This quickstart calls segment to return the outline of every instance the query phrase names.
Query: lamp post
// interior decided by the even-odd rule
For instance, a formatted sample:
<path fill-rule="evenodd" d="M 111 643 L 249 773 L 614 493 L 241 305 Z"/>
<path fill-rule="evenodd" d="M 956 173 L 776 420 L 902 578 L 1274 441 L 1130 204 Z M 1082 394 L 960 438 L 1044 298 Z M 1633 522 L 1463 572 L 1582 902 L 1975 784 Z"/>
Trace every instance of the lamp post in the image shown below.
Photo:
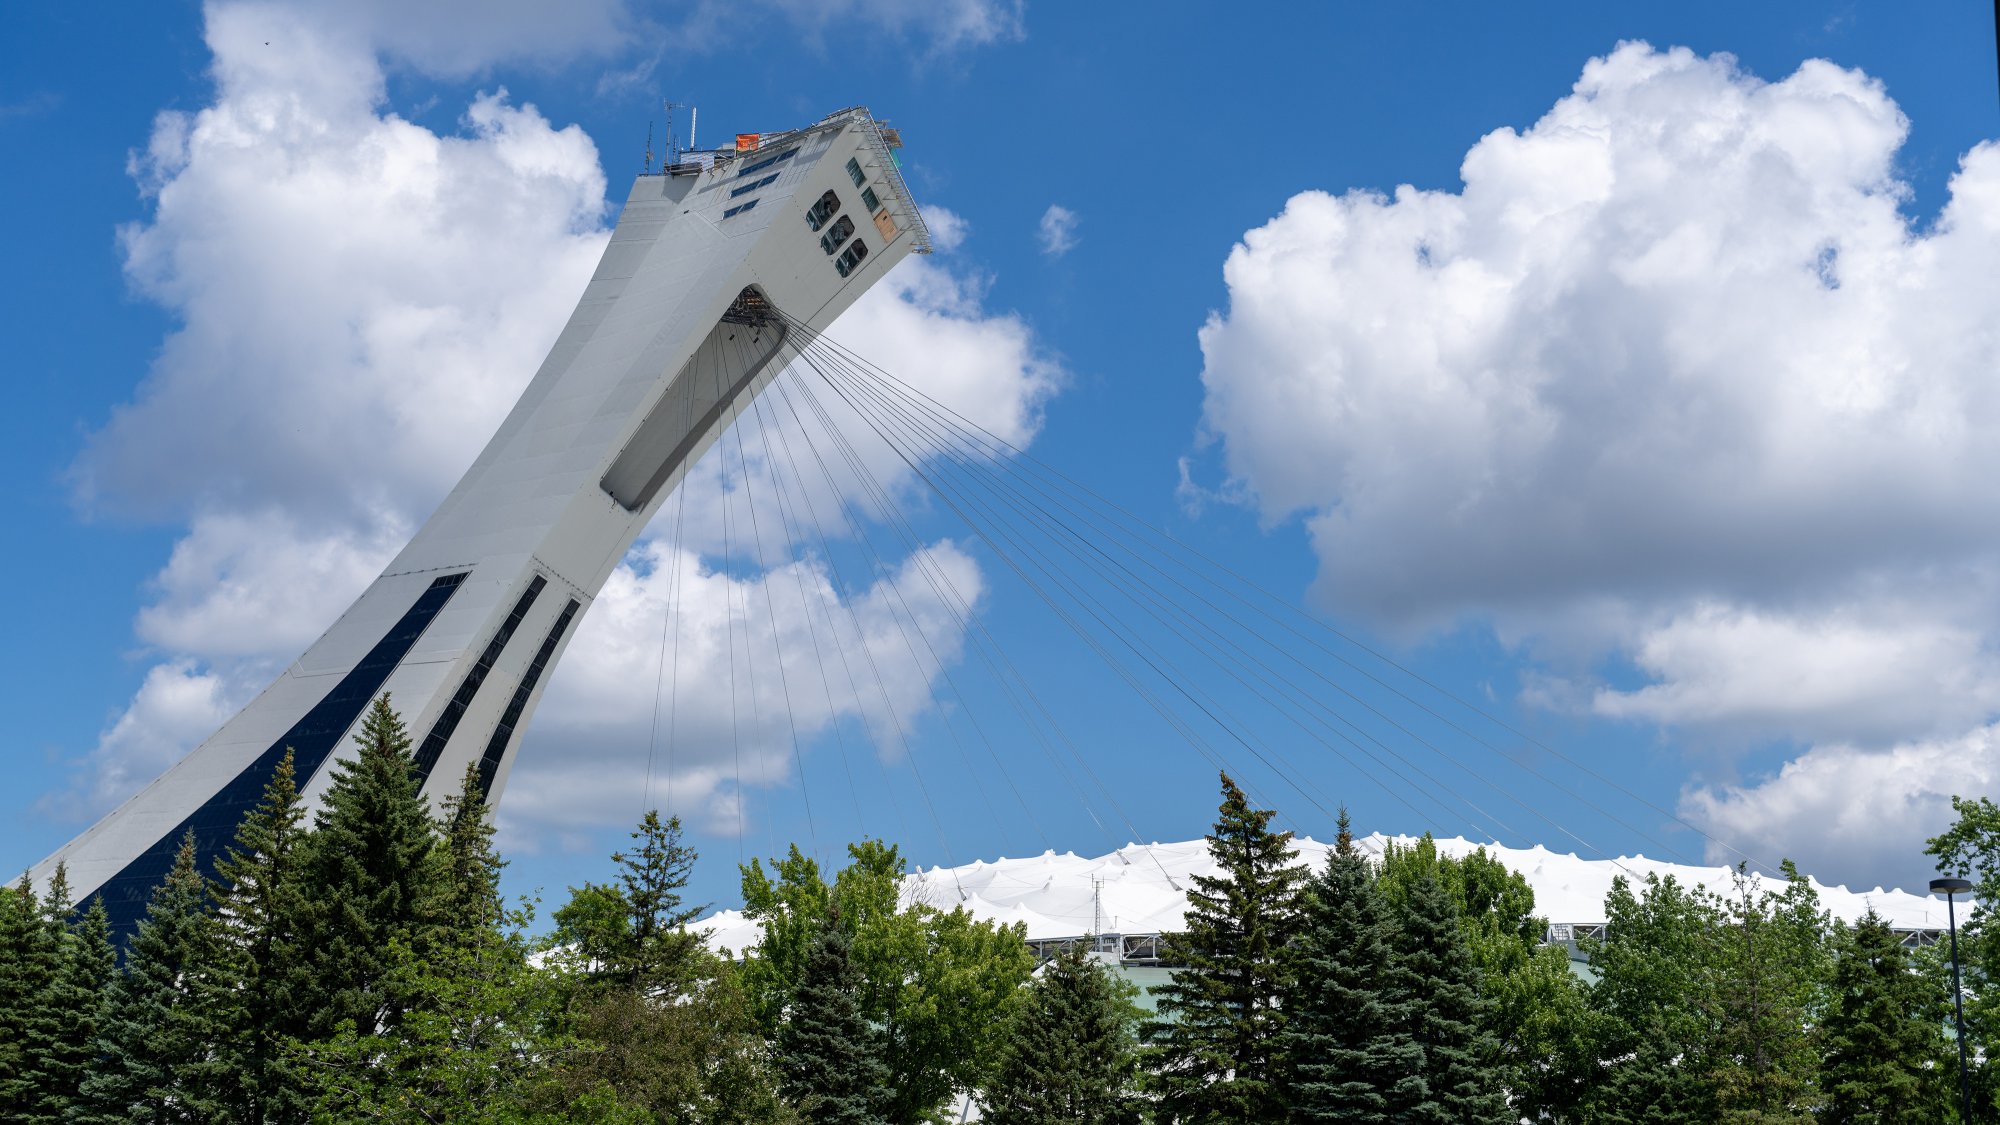
<path fill-rule="evenodd" d="M 1931 893 L 1947 895 L 1948 919 L 1954 990 L 1953 995 L 1959 1066 L 1959 1082 L 1961 1098 L 1961 1122 L 1971 1125 L 1971 1109 L 1965 1028 L 1963 1016 L 1959 957 L 1956 940 L 1955 911 L 1955 894 L 1969 892 L 1972 888 L 1971 882 L 1961 878 L 1936 878 L 1929 883 Z"/>

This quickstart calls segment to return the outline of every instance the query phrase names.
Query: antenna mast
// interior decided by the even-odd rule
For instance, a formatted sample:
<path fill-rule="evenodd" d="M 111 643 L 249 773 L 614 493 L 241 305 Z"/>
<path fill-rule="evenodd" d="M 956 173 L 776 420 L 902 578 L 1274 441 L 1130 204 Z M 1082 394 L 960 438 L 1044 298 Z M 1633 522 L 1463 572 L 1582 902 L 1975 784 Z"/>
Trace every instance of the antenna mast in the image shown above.
<path fill-rule="evenodd" d="M 684 107 L 683 103 L 672 101 L 665 101 L 664 106 L 667 117 L 667 132 L 665 166 L 670 167 L 679 162 L 679 151 L 673 129 L 674 111 Z"/>

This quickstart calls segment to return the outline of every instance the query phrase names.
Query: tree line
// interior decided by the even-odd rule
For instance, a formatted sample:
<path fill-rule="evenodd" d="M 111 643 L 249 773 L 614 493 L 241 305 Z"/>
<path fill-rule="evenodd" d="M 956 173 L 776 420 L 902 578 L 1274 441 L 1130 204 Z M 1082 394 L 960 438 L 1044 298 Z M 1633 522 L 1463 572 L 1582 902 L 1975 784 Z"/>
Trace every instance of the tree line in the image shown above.
<path fill-rule="evenodd" d="M 1603 940 L 1583 942 L 1589 973 L 1573 972 L 1567 950 L 1547 943 L 1528 883 L 1483 852 L 1445 857 L 1428 837 L 1373 858 L 1357 848 L 1344 813 L 1325 866 L 1308 871 L 1285 833 L 1226 776 L 1209 846 L 1217 874 L 1193 877 L 1184 931 L 1163 941 L 1173 972 L 1150 1000 L 1093 956 L 1074 949 L 1037 966 L 1024 932 L 923 900 L 894 845 L 864 840 L 834 872 L 798 851 L 740 868 L 745 912 L 762 930 L 752 949 L 716 952 L 688 928 L 704 909 L 683 897 L 697 859 L 675 820 L 645 815 L 607 883 L 576 886 L 539 933 L 533 903 L 503 900 L 490 819 L 474 770 L 435 815 L 418 792 L 407 733 L 386 699 L 375 702 L 315 816 L 306 816 L 288 757 L 212 872 L 200 871 L 190 838 L 120 957 L 100 903 L 73 904 L 60 868 L 47 887 L 0 888 L 0 1120 L 30 1122 L 410 1122 L 910 1125 L 951 1120 L 966 1097 L 995 1125 L 1343 1122 L 1452 1123 L 1932 1122 L 1957 1120 L 1946 967 L 1937 948 L 1910 951 L 1880 918 L 1836 922 L 1794 868 L 1775 886 L 1739 876 L 1721 895 L 1664 878 L 1614 881 Z M 1931 846 L 1943 869 L 1976 875 L 1984 901 L 2000 896 L 2000 806 L 1975 800 Z M 2000 962 L 2000 930 L 1977 915 L 1966 932 L 1972 1057 L 1986 1061 L 2000 1003 L 1978 986 Z M 1982 1061 L 1973 1077 L 1984 1121 L 2000 1087 Z"/>

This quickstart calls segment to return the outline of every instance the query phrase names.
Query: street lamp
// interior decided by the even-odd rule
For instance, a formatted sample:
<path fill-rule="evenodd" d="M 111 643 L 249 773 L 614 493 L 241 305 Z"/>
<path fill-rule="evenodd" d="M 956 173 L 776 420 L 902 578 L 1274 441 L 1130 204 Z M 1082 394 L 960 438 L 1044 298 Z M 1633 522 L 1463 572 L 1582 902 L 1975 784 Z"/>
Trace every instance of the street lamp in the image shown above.
<path fill-rule="evenodd" d="M 1961 1121 L 1969 1125 L 1971 1120 L 1966 1038 L 1962 1006 L 1962 990 L 1955 921 L 1955 894 L 1972 891 L 1972 882 L 1961 878 L 1936 878 L 1929 883 L 1930 893 L 1947 895 L 1948 919 L 1954 990 L 1953 994 L 1959 1064 L 1959 1081 L 1961 1097 Z"/>

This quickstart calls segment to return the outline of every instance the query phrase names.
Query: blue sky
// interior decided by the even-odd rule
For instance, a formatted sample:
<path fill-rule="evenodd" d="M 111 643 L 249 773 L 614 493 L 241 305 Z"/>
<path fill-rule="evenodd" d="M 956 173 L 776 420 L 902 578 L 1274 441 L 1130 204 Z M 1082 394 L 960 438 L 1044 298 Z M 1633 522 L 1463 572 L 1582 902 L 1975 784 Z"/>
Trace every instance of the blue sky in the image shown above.
<path fill-rule="evenodd" d="M 9 728 L 0 866 L 33 863 L 187 748 L 316 636 L 461 472 L 569 309 L 668 97 L 696 104 L 704 143 L 864 103 L 903 129 L 906 172 L 948 247 L 898 276 L 845 332 L 848 344 L 914 383 L 946 388 L 1040 457 L 1296 605 L 1309 607 L 1603 777 L 1511 742 L 1554 786 L 1467 742 L 1445 748 L 1577 836 L 1518 821 L 1511 842 L 1619 852 L 1714 848 L 1660 808 L 1760 856 L 1794 855 L 1826 880 L 1915 885 L 1948 796 L 2000 786 L 2000 537 L 1994 511 L 2000 166 L 1992 23 L 1982 7 L 1661 5 L 1197 6 L 1014 5 L 986 0 L 650 5 L 594 0 L 574 5 L 136 5 L 113 25 L 50 7 L 9 9 L 0 71 L 10 399 L 0 451 L 14 608 L 0 678 Z M 983 623 L 1033 676 L 1132 824 L 1048 781 L 1023 736 L 994 721 L 998 764 L 952 743 L 951 722 L 1001 707 L 993 683 L 959 660 L 960 699 L 922 675 L 900 701 L 916 760 L 832 745 L 841 719 L 807 730 L 803 790 L 785 739 L 726 769 L 714 710 L 688 709 L 695 745 L 670 769 L 651 724 L 669 545 L 659 526 L 570 652 L 526 746 L 502 815 L 517 891 L 590 879 L 645 802 L 632 771 L 668 776 L 705 853 L 704 896 L 729 900 L 736 856 L 872 833 L 902 839 L 921 862 L 1196 836 L 1213 815 L 1214 771 L 1096 665 L 971 534 L 899 481 L 924 540 L 953 543 Z M 1305 741 L 1291 744 L 1298 774 L 1375 830 L 1477 834 L 1479 825 L 1413 809 Z M 1278 776 L 1246 759 L 1240 769 L 1306 833 L 1330 829 Z M 755 580 L 754 560 L 699 540 L 709 571 Z"/>

